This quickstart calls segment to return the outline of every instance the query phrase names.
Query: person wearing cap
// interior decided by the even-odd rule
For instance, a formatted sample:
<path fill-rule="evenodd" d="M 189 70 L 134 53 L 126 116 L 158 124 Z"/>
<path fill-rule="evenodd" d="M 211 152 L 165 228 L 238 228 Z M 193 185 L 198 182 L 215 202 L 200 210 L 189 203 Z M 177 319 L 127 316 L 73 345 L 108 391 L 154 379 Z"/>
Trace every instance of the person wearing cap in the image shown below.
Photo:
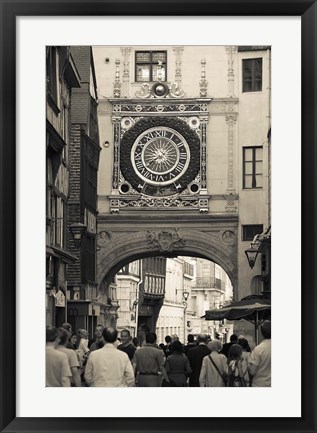
<path fill-rule="evenodd" d="M 271 321 L 264 321 L 261 327 L 261 332 L 264 339 L 260 344 L 255 347 L 250 356 L 248 365 L 250 381 L 250 386 L 255 387 L 271 387 Z"/>

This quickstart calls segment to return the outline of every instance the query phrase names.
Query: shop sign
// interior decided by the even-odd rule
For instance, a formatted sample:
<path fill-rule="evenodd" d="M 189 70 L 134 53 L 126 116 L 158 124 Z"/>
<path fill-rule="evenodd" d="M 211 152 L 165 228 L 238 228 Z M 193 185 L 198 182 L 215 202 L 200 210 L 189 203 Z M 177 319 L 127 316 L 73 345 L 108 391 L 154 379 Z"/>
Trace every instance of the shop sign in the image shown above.
<path fill-rule="evenodd" d="M 66 300 L 65 296 L 61 290 L 59 290 L 55 295 L 55 306 L 58 307 L 65 307 L 66 305 Z"/>

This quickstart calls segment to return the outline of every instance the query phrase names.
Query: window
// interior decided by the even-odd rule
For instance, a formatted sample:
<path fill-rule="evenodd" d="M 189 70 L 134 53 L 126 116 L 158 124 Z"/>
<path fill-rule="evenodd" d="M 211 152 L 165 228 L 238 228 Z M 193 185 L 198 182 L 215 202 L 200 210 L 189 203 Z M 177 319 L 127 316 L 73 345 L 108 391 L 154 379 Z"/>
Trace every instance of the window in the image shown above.
<path fill-rule="evenodd" d="M 263 50 L 267 50 L 271 48 L 272 47 L 268 46 L 264 45 L 266 46 L 238 46 L 238 52 L 255 51 Z"/>
<path fill-rule="evenodd" d="M 69 113 L 68 108 L 63 101 L 61 109 L 61 135 L 65 142 L 65 146 L 63 147 L 62 154 L 63 159 L 66 164 L 68 163 L 69 151 L 69 146 L 68 148 L 69 140 Z"/>
<path fill-rule="evenodd" d="M 47 90 L 48 94 L 55 104 L 57 104 L 57 81 L 58 77 L 57 70 L 57 51 L 56 47 L 47 47 L 46 60 L 46 68 L 47 86 Z"/>
<path fill-rule="evenodd" d="M 95 280 L 95 260 L 96 248 L 95 237 L 88 234 L 87 235 L 86 239 L 85 258 L 84 263 L 85 281 L 90 281 L 94 282 Z"/>
<path fill-rule="evenodd" d="M 256 58 L 254 59 L 245 59 L 241 62 L 243 62 L 243 92 L 253 92 L 262 91 L 262 58 Z"/>
<path fill-rule="evenodd" d="M 88 160 L 89 159 L 85 159 L 84 164 L 84 200 L 86 205 L 90 208 L 94 210 L 96 209 L 97 193 L 97 172 L 96 168 L 92 166 Z"/>
<path fill-rule="evenodd" d="M 167 51 L 136 51 L 135 56 L 135 81 L 140 82 L 166 81 L 167 73 Z"/>
<path fill-rule="evenodd" d="M 242 228 L 242 240 L 245 241 L 251 241 L 254 239 L 255 235 L 260 234 L 263 232 L 263 225 L 259 224 L 255 224 L 251 225 L 243 225 Z"/>
<path fill-rule="evenodd" d="M 262 279 L 260 275 L 256 275 L 258 276 L 254 276 L 251 281 L 251 294 L 254 295 L 261 295 L 263 290 Z"/>
<path fill-rule="evenodd" d="M 243 189 L 254 189 L 263 187 L 263 147 L 243 147 Z"/>

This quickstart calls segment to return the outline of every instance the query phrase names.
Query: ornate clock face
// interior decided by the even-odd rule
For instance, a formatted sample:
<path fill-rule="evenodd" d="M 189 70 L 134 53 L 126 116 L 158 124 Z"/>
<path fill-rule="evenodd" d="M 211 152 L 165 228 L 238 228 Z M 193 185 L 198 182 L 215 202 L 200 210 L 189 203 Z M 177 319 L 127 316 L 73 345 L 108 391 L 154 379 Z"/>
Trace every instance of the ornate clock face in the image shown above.
<path fill-rule="evenodd" d="M 184 137 L 174 129 L 166 127 L 157 127 L 148 129 L 141 134 L 134 143 L 131 150 L 131 160 L 134 170 L 143 181 L 151 185 L 165 186 L 175 182 L 186 172 L 190 159 L 190 152 L 189 147 Z"/>
<path fill-rule="evenodd" d="M 123 135 L 120 144 L 120 169 L 124 179 L 138 192 L 150 196 L 169 196 L 181 193 L 200 171 L 200 138 L 184 121 L 175 118 L 149 117 L 140 120 Z M 120 190 L 124 193 L 129 193 L 128 184 L 123 183 Z"/>

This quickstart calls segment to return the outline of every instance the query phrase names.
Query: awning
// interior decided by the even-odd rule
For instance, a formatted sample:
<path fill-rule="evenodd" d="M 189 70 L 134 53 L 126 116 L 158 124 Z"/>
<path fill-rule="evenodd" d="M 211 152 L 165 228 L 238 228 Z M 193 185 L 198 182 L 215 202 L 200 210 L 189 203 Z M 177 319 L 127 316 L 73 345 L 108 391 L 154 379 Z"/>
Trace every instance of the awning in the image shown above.
<path fill-rule="evenodd" d="M 256 344 L 258 341 L 258 327 L 263 321 L 271 318 L 271 300 L 263 296 L 251 295 L 246 297 L 239 301 L 230 304 L 222 308 L 215 310 L 206 310 L 204 318 L 207 320 L 221 320 L 226 319 L 231 321 L 244 319 L 254 324 L 255 326 L 255 336 Z"/>
<path fill-rule="evenodd" d="M 263 321 L 270 316 L 271 310 L 271 300 L 261 297 L 251 295 L 239 301 L 230 304 L 226 306 L 219 309 L 213 310 L 206 310 L 204 318 L 207 320 L 221 320 L 225 319 L 230 320 L 236 320 L 245 319 L 253 323 L 263 318 Z"/>

